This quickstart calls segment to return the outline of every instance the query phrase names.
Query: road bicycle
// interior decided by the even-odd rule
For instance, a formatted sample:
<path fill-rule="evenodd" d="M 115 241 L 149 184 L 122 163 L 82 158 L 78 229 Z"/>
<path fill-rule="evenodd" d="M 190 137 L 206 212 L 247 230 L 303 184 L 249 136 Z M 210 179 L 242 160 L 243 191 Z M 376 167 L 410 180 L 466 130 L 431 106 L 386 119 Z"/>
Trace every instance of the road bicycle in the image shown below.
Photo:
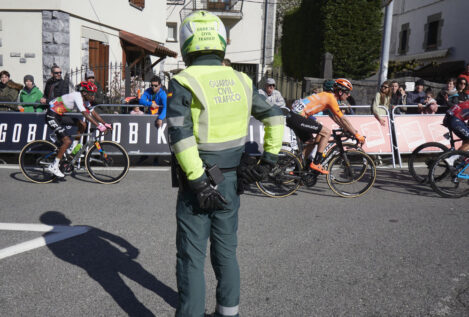
<path fill-rule="evenodd" d="M 80 168 L 82 159 L 84 158 L 84 164 L 91 178 L 100 183 L 107 184 L 112 184 L 118 182 L 125 177 L 129 169 L 129 157 L 125 149 L 119 144 L 113 141 L 107 141 L 103 140 L 104 133 L 100 131 L 97 136 L 93 128 L 90 133 L 81 134 L 87 141 L 76 154 L 66 153 L 60 163 L 60 170 L 66 175 L 72 174 L 76 169 Z M 24 146 L 19 156 L 19 164 L 22 172 L 26 178 L 35 183 L 48 183 L 55 180 L 56 176 L 49 172 L 47 168 L 55 159 L 61 144 L 57 142 L 53 143 L 46 140 L 36 140 L 30 142 Z M 72 138 L 79 135 L 71 135 Z"/>
<path fill-rule="evenodd" d="M 354 197 L 358 197 L 366 193 L 373 185 L 376 179 L 376 167 L 372 158 L 361 149 L 353 135 L 341 129 L 332 130 L 334 140 L 328 144 L 321 165 L 330 173 L 326 175 L 327 184 L 333 192 L 342 197 L 350 198 Z M 277 164 L 269 173 L 266 179 L 258 182 L 256 184 L 260 191 L 267 196 L 272 197 L 279 198 L 288 196 L 294 193 L 302 184 L 310 188 L 316 184 L 319 173 L 315 171 L 305 168 L 305 160 L 302 154 L 302 144 L 298 141 L 299 147 L 296 151 L 281 150 Z M 344 141 L 350 139 L 355 140 L 355 143 L 344 143 Z"/>
<path fill-rule="evenodd" d="M 469 152 L 457 150 L 452 150 L 444 153 L 437 157 L 430 167 L 429 174 L 428 176 L 430 184 L 433 190 L 441 196 L 447 198 L 457 198 L 469 195 Z M 452 157 L 456 155 L 457 159 Z"/>
<path fill-rule="evenodd" d="M 455 149 L 455 143 L 461 140 L 457 139 L 453 139 L 453 134 L 451 130 L 443 136 L 450 141 L 450 148 L 443 144 L 438 142 L 428 142 L 421 145 L 414 149 L 408 160 L 408 168 L 410 173 L 417 182 L 422 183 L 428 183 L 429 168 L 442 153 Z"/>

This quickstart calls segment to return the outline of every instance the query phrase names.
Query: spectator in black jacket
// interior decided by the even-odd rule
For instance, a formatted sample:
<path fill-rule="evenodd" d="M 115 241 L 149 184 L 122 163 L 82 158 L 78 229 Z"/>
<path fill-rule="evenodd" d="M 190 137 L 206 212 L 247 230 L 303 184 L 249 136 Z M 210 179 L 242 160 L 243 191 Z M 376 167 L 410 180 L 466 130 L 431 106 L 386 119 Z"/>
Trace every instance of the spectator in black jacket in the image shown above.
<path fill-rule="evenodd" d="M 407 97 L 406 104 L 409 105 L 413 105 L 424 104 L 425 102 L 426 96 L 424 84 L 424 80 L 420 79 L 415 82 L 415 87 L 414 91 L 410 92 L 407 93 Z M 417 114 L 418 112 L 417 108 L 412 108 L 408 107 L 407 113 Z"/>
<path fill-rule="evenodd" d="M 60 67 L 54 64 L 51 69 L 52 78 L 48 79 L 44 91 L 44 96 L 45 97 L 41 98 L 41 103 L 45 104 L 56 98 L 69 93 L 68 81 L 62 80 L 62 71 Z"/>
<path fill-rule="evenodd" d="M 458 77 L 456 85 L 456 87 L 458 94 L 457 99 L 457 103 L 463 102 L 469 99 L 469 95 L 465 93 L 466 89 L 467 85 L 468 87 L 468 82 L 466 78 L 462 77 Z"/>
<path fill-rule="evenodd" d="M 394 109 L 395 106 L 400 106 L 393 112 L 396 114 L 403 114 L 407 111 L 407 107 L 403 107 L 403 105 L 407 105 L 406 104 L 407 95 L 404 88 L 397 81 L 393 80 L 390 85 L 391 85 L 391 97 L 390 101 L 391 109 Z"/>

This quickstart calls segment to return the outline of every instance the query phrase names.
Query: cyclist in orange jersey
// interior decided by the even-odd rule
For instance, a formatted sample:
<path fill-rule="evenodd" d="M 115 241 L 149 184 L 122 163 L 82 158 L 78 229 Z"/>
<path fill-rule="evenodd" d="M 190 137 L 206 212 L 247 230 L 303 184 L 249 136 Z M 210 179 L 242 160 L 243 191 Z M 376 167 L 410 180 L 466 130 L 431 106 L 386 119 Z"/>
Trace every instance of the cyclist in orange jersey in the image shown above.
<path fill-rule="evenodd" d="M 340 78 L 334 81 L 326 81 L 323 86 L 324 91 L 320 93 L 312 95 L 294 102 L 291 110 L 287 115 L 287 125 L 294 130 L 300 139 L 304 142 L 312 138 L 312 133 L 318 133 L 313 143 L 306 145 L 304 155 L 307 161 L 310 161 L 309 156 L 316 144 L 318 146 L 316 154 L 309 166 L 312 169 L 324 174 L 328 173 L 321 165 L 324 150 L 330 137 L 331 130 L 315 120 L 312 116 L 324 110 L 329 110 L 332 118 L 335 122 L 345 130 L 355 135 L 360 144 L 364 144 L 365 140 L 364 136 L 360 135 L 347 118 L 343 114 L 338 105 L 338 101 L 345 101 L 352 91 L 353 87 L 349 80 Z"/>

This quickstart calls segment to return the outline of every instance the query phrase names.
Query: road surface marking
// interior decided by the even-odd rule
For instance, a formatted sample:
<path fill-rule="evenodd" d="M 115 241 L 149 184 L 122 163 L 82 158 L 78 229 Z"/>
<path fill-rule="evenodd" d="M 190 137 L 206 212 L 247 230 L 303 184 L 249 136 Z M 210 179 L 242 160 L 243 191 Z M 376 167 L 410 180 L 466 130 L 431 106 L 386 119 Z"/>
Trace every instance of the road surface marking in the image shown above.
<path fill-rule="evenodd" d="M 0 223 L 0 230 L 21 231 L 46 232 L 51 234 L 43 236 L 5 248 L 0 249 L 0 260 L 20 253 L 28 251 L 50 244 L 76 236 L 85 233 L 90 230 L 90 227 L 84 226 L 52 226 L 41 224 L 32 224 L 10 223 Z"/>

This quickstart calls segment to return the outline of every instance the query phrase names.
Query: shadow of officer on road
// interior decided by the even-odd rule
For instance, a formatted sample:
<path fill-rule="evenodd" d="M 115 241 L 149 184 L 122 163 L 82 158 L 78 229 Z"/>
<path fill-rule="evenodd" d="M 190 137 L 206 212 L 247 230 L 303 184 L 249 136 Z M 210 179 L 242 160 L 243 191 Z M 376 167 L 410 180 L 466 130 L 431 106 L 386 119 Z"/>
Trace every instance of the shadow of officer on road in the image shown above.
<path fill-rule="evenodd" d="M 172 289 L 157 279 L 137 262 L 135 261 L 140 251 L 124 239 L 108 232 L 92 227 L 88 227 L 90 231 L 72 238 L 47 245 L 54 255 L 64 261 L 80 267 L 86 271 L 88 275 L 101 285 L 105 291 L 109 293 L 119 306 L 130 316 L 154 316 L 154 314 L 140 302 L 132 291 L 124 282 L 119 273 L 125 276 L 146 288 L 154 292 L 162 298 L 175 309 L 177 302 L 177 293 Z M 40 221 L 45 224 L 55 226 L 70 226 L 71 222 L 61 213 L 56 211 L 48 211 L 40 216 Z M 127 251 L 123 252 L 114 246 L 111 242 L 123 248 Z M 52 241 L 52 235 L 46 233 L 43 237 L 48 241 L 48 234 Z"/>

